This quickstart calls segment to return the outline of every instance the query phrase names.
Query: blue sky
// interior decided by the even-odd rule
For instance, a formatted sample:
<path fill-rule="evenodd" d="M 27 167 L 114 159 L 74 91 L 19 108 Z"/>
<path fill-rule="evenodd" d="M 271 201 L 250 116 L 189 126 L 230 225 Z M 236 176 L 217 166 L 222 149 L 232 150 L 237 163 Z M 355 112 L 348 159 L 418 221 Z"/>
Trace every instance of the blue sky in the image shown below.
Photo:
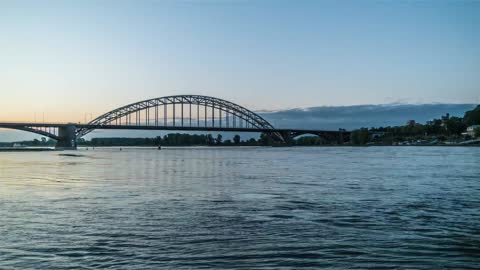
<path fill-rule="evenodd" d="M 329 105 L 377 104 L 397 102 L 412 103 L 480 103 L 480 1 L 219 1 L 20 1 L 0 1 L 0 121 L 33 119 L 34 115 L 45 115 L 49 121 L 83 121 L 85 114 L 95 116 L 125 104 L 149 98 L 175 94 L 193 93 L 220 97 L 256 110 L 276 110 L 290 108 Z"/>

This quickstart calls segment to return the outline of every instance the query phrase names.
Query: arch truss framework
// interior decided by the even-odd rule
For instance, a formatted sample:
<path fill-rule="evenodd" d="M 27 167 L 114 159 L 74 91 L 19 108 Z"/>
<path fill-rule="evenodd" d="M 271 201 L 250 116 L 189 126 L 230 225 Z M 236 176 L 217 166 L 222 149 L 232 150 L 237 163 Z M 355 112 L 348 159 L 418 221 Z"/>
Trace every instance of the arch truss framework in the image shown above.
<path fill-rule="evenodd" d="M 344 130 L 334 131 L 285 129 L 276 129 L 268 122 L 257 114 L 241 106 L 222 99 L 199 95 L 176 95 L 150 99 L 130 104 L 111 111 L 102 115 L 86 124 L 80 124 L 70 123 L 66 124 L 44 123 L 0 123 L 0 128 L 16 129 L 31 132 L 57 140 L 57 148 L 76 149 L 76 142 L 78 138 L 86 135 L 96 129 L 134 129 L 157 130 L 222 131 L 249 132 L 262 132 L 270 135 L 275 141 L 288 144 L 295 137 L 307 134 L 314 134 L 326 138 L 333 139 L 337 138 L 341 142 L 345 141 L 344 135 L 350 134 Z"/>
<path fill-rule="evenodd" d="M 14 124 L 6 123 L 8 124 L 2 123 L 4 124 L 0 124 L 0 128 L 12 129 L 24 131 L 36 134 L 50 138 L 56 140 L 60 140 L 59 131 L 60 128 L 55 126 L 50 125 L 34 124 Z"/>
<path fill-rule="evenodd" d="M 178 96 L 169 96 L 146 100 L 127 105 L 104 114 L 93 120 L 87 124 L 93 127 L 98 127 L 110 125 L 121 126 L 141 126 L 164 127 L 186 127 L 203 129 L 208 128 L 238 128 L 266 130 L 274 129 L 273 126 L 260 116 L 253 112 L 243 107 L 228 101 L 222 99 L 198 95 L 182 95 Z M 77 137 L 81 137 L 89 133 L 96 128 L 79 128 L 77 132 Z"/>

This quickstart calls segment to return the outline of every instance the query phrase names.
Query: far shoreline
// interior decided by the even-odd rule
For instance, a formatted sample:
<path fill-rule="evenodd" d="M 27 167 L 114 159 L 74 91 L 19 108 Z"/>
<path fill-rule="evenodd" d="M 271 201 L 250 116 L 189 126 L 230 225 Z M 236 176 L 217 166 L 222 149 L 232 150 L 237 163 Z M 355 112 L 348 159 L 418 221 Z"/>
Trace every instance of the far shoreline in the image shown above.
<path fill-rule="evenodd" d="M 177 148 L 221 148 L 225 149 L 232 148 L 298 148 L 320 148 L 343 147 L 368 148 L 369 147 L 463 147 L 480 147 L 480 144 L 474 145 L 462 145 L 458 144 L 446 145 L 442 145 L 437 145 L 310 145 L 278 146 L 220 146 L 194 145 L 186 146 L 188 145 L 178 146 L 165 146 L 160 149 L 154 146 L 98 146 L 94 147 L 88 146 L 81 146 L 76 150 L 83 150 L 90 151 L 88 150 L 94 151 L 95 148 L 102 149 L 134 149 L 157 150 L 159 151 L 168 149 Z M 75 150 L 66 150 L 50 148 L 4 148 L 0 147 L 0 152 L 48 152 L 77 151 Z"/>
<path fill-rule="evenodd" d="M 57 151 L 56 149 L 50 148 L 10 148 L 6 147 L 4 148 L 0 147 L 0 152 L 40 152 L 53 151 Z"/>

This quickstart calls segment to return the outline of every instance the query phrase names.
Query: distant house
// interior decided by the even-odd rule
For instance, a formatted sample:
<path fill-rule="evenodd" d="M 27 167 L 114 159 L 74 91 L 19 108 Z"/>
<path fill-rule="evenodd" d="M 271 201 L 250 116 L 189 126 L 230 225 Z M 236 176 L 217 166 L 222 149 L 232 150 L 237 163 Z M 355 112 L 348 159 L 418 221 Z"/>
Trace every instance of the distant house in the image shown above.
<path fill-rule="evenodd" d="M 13 146 L 15 148 L 22 148 L 27 147 L 21 143 L 14 143 Z"/>
<path fill-rule="evenodd" d="M 467 127 L 467 131 L 463 133 L 462 134 L 462 135 L 467 136 L 475 137 L 475 131 L 476 129 L 480 129 L 480 125 L 474 125 Z"/>

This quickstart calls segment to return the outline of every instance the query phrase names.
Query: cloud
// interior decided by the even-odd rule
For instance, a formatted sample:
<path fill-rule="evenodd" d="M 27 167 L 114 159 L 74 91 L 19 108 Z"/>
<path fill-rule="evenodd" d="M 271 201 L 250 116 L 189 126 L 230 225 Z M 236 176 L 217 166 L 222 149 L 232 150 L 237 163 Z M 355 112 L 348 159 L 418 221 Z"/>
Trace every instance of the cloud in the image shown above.
<path fill-rule="evenodd" d="M 425 122 L 434 118 L 438 118 L 447 113 L 453 116 L 463 116 L 466 111 L 474 108 L 477 104 L 409 104 L 393 103 L 395 104 L 371 105 L 341 106 L 330 106 L 314 107 L 299 109 L 291 109 L 273 112 L 259 112 L 262 116 L 276 127 L 281 128 L 294 128 L 323 129 L 336 130 L 340 128 L 353 129 L 363 127 L 373 127 L 395 125 L 402 125 L 408 120 L 415 120 L 421 123 Z"/>

